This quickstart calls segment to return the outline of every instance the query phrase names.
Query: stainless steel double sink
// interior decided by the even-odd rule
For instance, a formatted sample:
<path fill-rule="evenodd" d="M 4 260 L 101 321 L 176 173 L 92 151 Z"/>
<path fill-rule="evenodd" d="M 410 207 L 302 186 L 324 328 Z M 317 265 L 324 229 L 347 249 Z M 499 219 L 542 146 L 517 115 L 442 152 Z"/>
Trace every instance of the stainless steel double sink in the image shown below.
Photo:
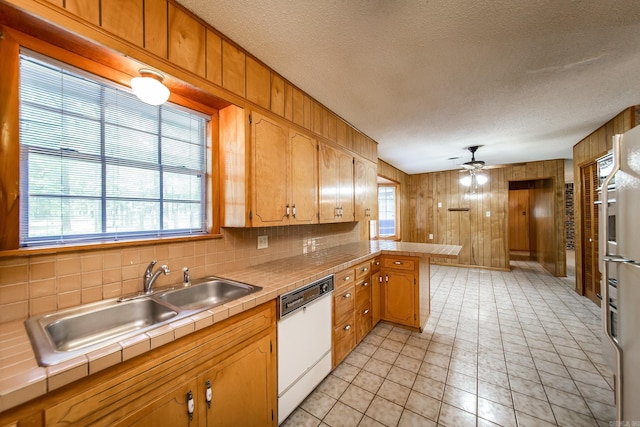
<path fill-rule="evenodd" d="M 246 284 L 215 277 L 210 277 L 192 282 L 190 286 L 161 290 L 149 295 L 143 294 L 123 299 L 109 299 L 27 319 L 25 324 L 39 363 L 44 366 L 54 365 L 61 362 L 137 335 L 166 324 L 195 314 L 262 290 L 261 287 Z"/>

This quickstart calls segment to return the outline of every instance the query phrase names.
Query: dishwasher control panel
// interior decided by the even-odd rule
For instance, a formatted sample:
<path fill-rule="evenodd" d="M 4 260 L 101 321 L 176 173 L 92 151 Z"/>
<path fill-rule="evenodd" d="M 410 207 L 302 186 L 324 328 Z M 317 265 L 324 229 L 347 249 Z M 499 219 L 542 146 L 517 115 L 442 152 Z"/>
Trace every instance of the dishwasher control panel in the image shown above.
<path fill-rule="evenodd" d="M 333 291 L 334 287 L 334 275 L 329 275 L 310 284 L 280 296 L 280 318 L 281 318 L 306 305 L 318 298 Z"/>

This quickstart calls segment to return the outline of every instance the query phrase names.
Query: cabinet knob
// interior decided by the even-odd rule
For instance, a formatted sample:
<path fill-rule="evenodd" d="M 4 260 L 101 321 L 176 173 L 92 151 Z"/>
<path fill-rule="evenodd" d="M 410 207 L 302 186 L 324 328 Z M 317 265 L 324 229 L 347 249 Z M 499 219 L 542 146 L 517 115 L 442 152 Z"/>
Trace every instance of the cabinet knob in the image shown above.
<path fill-rule="evenodd" d="M 344 296 L 344 298 L 349 298 L 351 297 L 351 293 L 346 293 Z"/>
<path fill-rule="evenodd" d="M 349 324 L 345 326 L 344 329 L 346 331 L 350 330 L 351 328 L 351 324 L 350 326 Z"/>
<path fill-rule="evenodd" d="M 362 314 L 365 315 L 369 313 L 369 309 L 365 309 Z"/>
<path fill-rule="evenodd" d="M 193 397 L 193 395 L 191 391 L 189 391 L 186 396 L 187 400 L 187 408 L 190 422 L 192 419 L 193 421 L 193 416 L 195 407 L 195 403 Z"/>
<path fill-rule="evenodd" d="M 363 282 L 362 286 L 365 287 L 369 286 L 368 285 L 368 282 Z"/>
<path fill-rule="evenodd" d="M 345 281 L 349 281 L 351 279 L 350 276 L 346 276 L 343 280 Z"/>
<path fill-rule="evenodd" d="M 362 272 L 367 272 L 368 271 L 368 267 L 363 267 L 362 270 Z"/>
<path fill-rule="evenodd" d="M 402 265 L 402 262 L 398 261 L 396 261 L 395 260 L 394 265 Z"/>

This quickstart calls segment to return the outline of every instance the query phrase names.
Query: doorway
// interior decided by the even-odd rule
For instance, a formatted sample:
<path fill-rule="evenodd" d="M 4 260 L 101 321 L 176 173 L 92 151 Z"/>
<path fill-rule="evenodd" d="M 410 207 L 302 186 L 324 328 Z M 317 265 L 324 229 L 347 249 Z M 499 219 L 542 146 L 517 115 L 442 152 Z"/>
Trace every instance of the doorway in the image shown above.
<path fill-rule="evenodd" d="M 598 242 L 598 209 L 595 203 L 597 200 L 598 175 L 596 162 L 580 167 L 580 183 L 582 191 L 582 208 L 581 227 L 582 253 L 580 279 L 578 279 L 578 288 L 581 294 L 586 296 L 594 302 L 599 305 L 600 302 L 598 296 L 600 292 L 600 275 L 598 261 L 599 257 Z"/>
<path fill-rule="evenodd" d="M 509 247 L 511 259 L 528 259 L 531 255 L 530 236 L 531 232 L 530 215 L 530 181 L 515 181 L 509 183 L 508 203 L 509 209 L 509 217 L 508 221 L 509 233 Z"/>
<path fill-rule="evenodd" d="M 516 252 L 526 253 L 526 255 L 530 255 L 530 237 L 529 188 L 524 189 L 519 189 L 509 190 L 509 247 L 511 251 Z"/>

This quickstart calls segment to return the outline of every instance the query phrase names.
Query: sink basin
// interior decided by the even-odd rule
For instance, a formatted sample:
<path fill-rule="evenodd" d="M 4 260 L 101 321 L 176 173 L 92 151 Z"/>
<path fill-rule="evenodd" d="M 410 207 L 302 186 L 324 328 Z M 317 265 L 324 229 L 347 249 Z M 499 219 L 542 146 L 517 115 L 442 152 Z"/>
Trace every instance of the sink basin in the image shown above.
<path fill-rule="evenodd" d="M 27 329 L 34 343 L 34 347 L 42 364 L 49 365 L 67 358 L 80 351 L 88 351 L 100 345 L 104 345 L 121 340 L 130 335 L 134 335 L 175 317 L 179 313 L 172 308 L 148 298 L 142 298 L 121 302 L 109 300 L 65 310 L 51 314 L 28 319 L 26 323 Z M 56 356 L 62 351 L 63 357 Z"/>
<path fill-rule="evenodd" d="M 154 297 L 160 300 L 179 308 L 183 310 L 195 310 L 207 307 L 209 308 L 214 307 L 261 290 L 261 287 L 249 285 L 218 278 L 209 278 L 187 287 L 165 292 Z"/>
<path fill-rule="evenodd" d="M 63 310 L 58 312 L 32 317 L 24 321 L 38 360 L 42 366 L 53 365 L 143 333 L 167 323 L 188 317 L 200 311 L 223 304 L 261 290 L 263 288 L 209 276 L 193 282 L 192 286 L 162 291 L 149 295 L 142 294 L 120 299 L 110 299 Z"/>

